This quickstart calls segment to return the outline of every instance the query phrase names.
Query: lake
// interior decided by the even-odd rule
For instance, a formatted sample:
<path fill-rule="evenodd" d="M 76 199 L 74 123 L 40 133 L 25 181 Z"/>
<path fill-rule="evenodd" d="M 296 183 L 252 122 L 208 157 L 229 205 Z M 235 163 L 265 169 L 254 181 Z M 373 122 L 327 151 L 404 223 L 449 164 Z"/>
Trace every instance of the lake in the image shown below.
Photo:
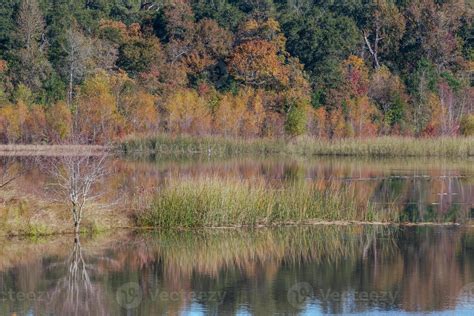
<path fill-rule="evenodd" d="M 209 230 L 170 232 L 123 232 L 91 238 L 82 237 L 78 244 L 66 237 L 39 240 L 35 241 L 11 240 L 3 244 L 0 262 L 0 311 L 2 315 L 153 315 L 166 314 L 203 315 L 331 314 L 348 313 L 472 312 L 474 308 L 474 230 L 460 227 L 410 227 L 402 228 L 371 226 L 320 226 L 316 227 L 288 227 L 254 230 Z"/>
<path fill-rule="evenodd" d="M 431 159 L 365 160 L 344 158 L 292 159 L 283 157 L 269 158 L 236 158 L 223 160 L 200 156 L 186 159 L 170 157 L 153 157 L 142 159 L 111 158 L 106 166 L 111 170 L 101 188 L 105 190 L 104 200 L 113 201 L 108 207 L 113 214 L 125 214 L 130 207 L 129 202 L 142 196 L 145 191 L 167 185 L 167 179 L 212 178 L 258 179 L 273 187 L 282 187 L 293 182 L 310 182 L 323 187 L 329 185 L 353 186 L 357 201 L 377 203 L 383 213 L 386 205 L 395 206 L 402 221 L 407 223 L 452 222 L 458 225 L 420 226 L 376 225 L 326 225 L 269 227 L 265 228 L 152 230 L 117 229 L 100 233 L 85 234 L 75 241 L 73 235 L 28 238 L 4 237 L 0 239 L 0 315 L 154 315 L 164 314 L 201 315 L 304 315 L 349 313 L 362 314 L 432 312 L 447 314 L 473 314 L 474 307 L 474 163 L 469 160 L 450 161 Z M 40 205 L 41 209 L 17 213 L 33 221 L 36 213 L 44 212 L 45 204 L 33 204 L 32 198 L 45 199 L 50 176 L 40 168 L 41 161 L 34 157 L 4 157 L 3 169 L 19 175 L 11 187 L 3 192 L 2 201 L 7 211 L 2 210 L 0 226 L 12 222 L 12 211 L 7 206 L 27 197 L 30 205 Z"/>

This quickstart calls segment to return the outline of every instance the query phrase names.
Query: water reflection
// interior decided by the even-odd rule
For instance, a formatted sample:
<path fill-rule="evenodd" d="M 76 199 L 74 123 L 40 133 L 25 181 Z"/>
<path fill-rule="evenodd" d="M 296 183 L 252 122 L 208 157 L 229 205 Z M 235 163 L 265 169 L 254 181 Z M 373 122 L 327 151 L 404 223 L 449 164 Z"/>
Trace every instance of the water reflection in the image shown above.
<path fill-rule="evenodd" d="M 84 238 L 83 243 L 53 239 L 33 243 L 25 241 L 3 241 L 0 262 L 0 315 L 48 314 L 67 315 L 115 315 L 119 314 L 142 315 L 179 314 L 185 311 L 229 315 L 245 311 L 255 315 L 279 313 L 297 314 L 306 312 L 337 313 L 349 312 L 394 311 L 403 312 L 456 311 L 474 309 L 474 232 L 472 228 L 418 227 L 404 228 L 369 226 L 322 226 L 318 227 L 291 227 L 257 230 L 156 232 L 120 234 L 112 238 L 105 236 L 95 239 Z"/>
<path fill-rule="evenodd" d="M 70 255 L 62 262 L 56 262 L 52 263 L 49 269 L 62 271 L 59 278 L 55 282 L 55 286 L 48 291 L 46 296 L 55 313 L 63 315 L 103 315 L 107 314 L 107 307 L 103 304 L 105 300 L 99 284 L 91 281 L 91 273 L 93 269 L 93 265 L 88 264 L 82 250 L 81 244 L 79 238 L 75 238 L 72 247 Z"/>
<path fill-rule="evenodd" d="M 166 185 L 166 180 L 171 178 L 175 179 L 212 177 L 267 181 L 268 185 L 282 187 L 293 182 L 312 182 L 321 188 L 330 186 L 334 187 L 351 186 L 356 195 L 357 205 L 365 205 L 369 201 L 377 205 L 380 212 L 388 212 L 396 208 L 401 221 L 419 222 L 440 221 L 466 222 L 474 219 L 474 164 L 472 160 L 455 161 L 431 159 L 403 160 L 374 160 L 331 158 L 299 159 L 279 157 L 275 158 L 238 158 L 227 160 L 216 160 L 202 157 L 191 160 L 162 159 L 155 161 L 138 161 L 112 157 L 108 162 L 109 176 L 102 188 L 108 190 L 104 195 L 109 201 L 125 210 L 138 209 L 147 205 L 147 199 L 159 186 Z M 0 165 L 11 170 L 21 170 L 21 176 L 15 179 L 14 184 L 18 189 L 17 194 L 22 195 L 32 194 L 36 196 L 44 196 L 43 189 L 51 179 L 39 170 L 36 158 L 26 157 L 16 157 L 14 165 L 5 163 Z"/>

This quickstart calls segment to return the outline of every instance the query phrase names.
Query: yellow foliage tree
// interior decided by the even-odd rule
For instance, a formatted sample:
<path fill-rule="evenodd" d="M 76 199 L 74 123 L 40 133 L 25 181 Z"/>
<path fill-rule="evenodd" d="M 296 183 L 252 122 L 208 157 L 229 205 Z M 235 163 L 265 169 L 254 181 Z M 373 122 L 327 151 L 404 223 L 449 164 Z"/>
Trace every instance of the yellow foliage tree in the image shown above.
<path fill-rule="evenodd" d="M 69 137 L 71 133 L 72 123 L 72 114 L 67 104 L 63 101 L 59 101 L 53 105 L 47 110 L 46 115 L 46 120 L 49 134 L 49 138 L 54 142 L 59 143 L 65 141 Z"/>
<path fill-rule="evenodd" d="M 310 109 L 308 117 L 309 117 L 308 122 L 308 130 L 311 134 L 311 135 L 315 136 L 319 138 L 325 138 L 328 136 L 327 131 L 327 112 L 324 107 L 321 107 L 317 109 Z"/>
<path fill-rule="evenodd" d="M 99 73 L 86 80 L 80 89 L 76 104 L 77 108 L 77 127 L 83 140 L 90 143 L 105 143 L 110 141 L 116 137 L 122 135 L 123 119 L 117 110 L 115 97 L 113 96 L 108 74 L 103 73 Z"/>
<path fill-rule="evenodd" d="M 47 136 L 47 127 L 46 116 L 43 107 L 39 105 L 33 105 L 30 109 L 27 115 L 25 122 L 25 126 L 23 132 L 23 141 L 30 143 L 37 143 L 46 140 Z"/>
<path fill-rule="evenodd" d="M 173 94 L 165 101 L 164 108 L 167 113 L 167 127 L 169 131 L 175 134 L 180 134 L 184 133 L 193 134 L 204 134 L 209 133 L 211 125 L 211 114 L 205 100 L 198 95 L 196 91 L 187 89 L 183 89 Z"/>
<path fill-rule="evenodd" d="M 247 111 L 247 99 L 243 96 L 235 96 L 229 93 L 223 97 L 219 103 L 217 110 L 214 115 L 214 128 L 216 132 L 222 135 L 227 136 L 237 136 L 240 134 L 243 122 L 243 119 Z"/>
<path fill-rule="evenodd" d="M 18 113 L 16 107 L 10 104 L 7 105 L 0 108 L 0 126 L 2 137 L 4 143 L 15 143 L 20 137 L 20 127 L 18 117 Z"/>
<path fill-rule="evenodd" d="M 348 108 L 348 112 L 350 129 L 355 136 L 376 136 L 378 128 L 373 122 L 373 118 L 378 114 L 377 110 L 373 104 L 372 104 L 367 96 L 361 96 L 347 101 Z"/>
<path fill-rule="evenodd" d="M 337 138 L 339 138 L 347 136 L 347 132 L 346 125 L 342 111 L 343 110 L 339 108 L 337 109 L 332 111 L 330 115 L 330 121 L 331 127 L 332 137 Z"/>
<path fill-rule="evenodd" d="M 125 111 L 124 116 L 126 119 L 129 127 L 131 131 L 135 132 L 142 133 L 154 130 L 158 127 L 158 114 L 155 105 L 155 97 L 152 95 L 144 91 L 140 91 L 136 92 L 134 90 L 131 94 L 127 95 L 124 99 L 124 109 Z"/>
<path fill-rule="evenodd" d="M 248 137 L 252 137 L 261 136 L 262 129 L 265 118 L 265 110 L 263 104 L 263 99 L 262 92 L 251 90 L 249 89 L 242 92 L 241 97 L 248 100 L 247 109 L 243 116 L 242 136 Z"/>

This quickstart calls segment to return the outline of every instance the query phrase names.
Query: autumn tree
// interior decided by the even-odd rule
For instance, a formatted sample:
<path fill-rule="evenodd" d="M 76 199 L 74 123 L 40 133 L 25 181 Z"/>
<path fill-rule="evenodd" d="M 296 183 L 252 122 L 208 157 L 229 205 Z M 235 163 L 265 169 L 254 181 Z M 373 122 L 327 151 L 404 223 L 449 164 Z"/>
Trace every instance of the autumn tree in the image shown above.
<path fill-rule="evenodd" d="M 345 95 L 340 106 L 345 116 L 346 124 L 346 136 L 374 136 L 377 132 L 377 126 L 375 120 L 378 114 L 376 109 L 368 97 L 369 77 L 368 71 L 363 59 L 355 56 L 351 56 L 342 64 L 345 81 L 343 94 Z"/>
<path fill-rule="evenodd" d="M 176 92 L 165 101 L 164 108 L 166 112 L 166 124 L 169 131 L 174 134 L 179 134 L 186 133 L 200 135 L 209 133 L 211 122 L 211 114 L 204 99 L 199 96 L 195 91 L 187 89 L 185 90 L 181 90 Z"/>
<path fill-rule="evenodd" d="M 110 143 L 116 137 L 120 136 L 123 118 L 118 111 L 110 83 L 110 76 L 102 72 L 86 79 L 78 92 L 78 96 L 75 102 L 75 114 L 74 118 L 75 132 L 82 137 L 84 142 L 89 143 Z"/>
<path fill-rule="evenodd" d="M 281 32 L 279 23 L 275 20 L 270 18 L 266 20 L 249 20 L 243 23 L 240 28 L 236 40 L 236 45 L 228 63 L 228 68 L 231 75 L 237 80 L 245 84 L 256 88 L 271 89 L 281 89 L 290 88 L 303 89 L 307 87 L 306 81 L 303 74 L 303 69 L 300 65 L 298 59 L 291 57 L 285 49 L 286 38 Z"/>
<path fill-rule="evenodd" d="M 413 121 L 415 132 L 418 135 L 422 134 L 425 129 L 428 125 L 432 117 L 430 100 L 436 99 L 435 94 L 439 78 L 434 65 L 428 59 L 423 59 L 418 61 L 416 69 L 410 76 L 408 88 L 412 97 L 413 117 Z"/>
<path fill-rule="evenodd" d="M 70 107 L 63 101 L 58 101 L 47 109 L 46 114 L 46 121 L 48 128 L 48 137 L 51 142 L 56 143 L 63 143 L 68 139 L 71 134 L 72 130 L 72 115 Z"/>
<path fill-rule="evenodd" d="M 246 96 L 241 94 L 236 96 L 230 93 L 228 93 L 223 96 L 218 105 L 218 107 L 214 115 L 214 129 L 220 134 L 226 136 L 240 136 L 242 130 L 243 124 L 243 120 L 245 116 L 247 111 L 247 107 L 248 99 Z"/>
<path fill-rule="evenodd" d="M 248 100 L 246 112 L 244 114 L 243 119 L 242 132 L 242 136 L 247 137 L 256 137 L 262 135 L 262 130 L 265 118 L 265 113 L 266 111 L 263 104 L 263 99 L 264 93 L 260 90 L 245 89 L 242 93 L 242 97 Z"/>
<path fill-rule="evenodd" d="M 260 40 L 253 40 L 239 45 L 234 51 L 229 64 L 229 72 L 234 76 L 236 80 L 243 82 L 244 84 L 256 87 L 267 87 L 284 86 L 288 84 L 288 72 L 278 55 L 278 50 L 276 46 L 266 41 Z"/>
<path fill-rule="evenodd" d="M 386 134 L 398 130 L 399 132 L 407 126 L 410 115 L 408 105 L 408 95 L 407 97 L 404 84 L 400 78 L 394 74 L 392 74 L 388 68 L 383 65 L 372 74 L 370 81 L 368 94 L 372 101 L 375 102 L 383 117 L 383 125 L 382 132 Z"/>
<path fill-rule="evenodd" d="M 133 132 L 144 133 L 156 131 L 159 125 L 158 113 L 155 106 L 155 102 L 156 98 L 152 95 L 142 90 L 134 91 L 125 95 L 122 106 L 124 119 L 127 123 L 129 130 Z"/>
<path fill-rule="evenodd" d="M 203 76 L 203 72 L 211 72 L 213 67 L 216 67 L 219 62 L 222 64 L 229 55 L 233 40 L 232 34 L 218 25 L 216 21 L 209 19 L 204 19 L 196 23 L 192 41 L 192 48 L 185 56 L 185 61 L 191 74 L 195 76 Z"/>
<path fill-rule="evenodd" d="M 300 104 L 294 103 L 296 104 L 292 104 L 288 111 L 285 124 L 285 130 L 289 136 L 296 136 L 304 134 L 306 131 L 307 125 L 307 121 L 308 105 L 304 104 Z"/>

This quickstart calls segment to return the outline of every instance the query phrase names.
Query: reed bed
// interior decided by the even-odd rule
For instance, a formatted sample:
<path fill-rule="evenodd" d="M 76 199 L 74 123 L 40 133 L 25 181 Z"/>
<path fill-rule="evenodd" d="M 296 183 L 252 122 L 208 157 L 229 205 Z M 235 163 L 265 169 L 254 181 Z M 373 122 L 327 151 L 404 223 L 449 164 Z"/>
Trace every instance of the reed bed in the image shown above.
<path fill-rule="evenodd" d="M 204 137 L 182 136 L 174 137 L 166 135 L 159 135 L 155 136 L 130 138 L 120 143 L 119 147 L 124 153 L 129 154 L 151 153 L 159 155 L 165 155 L 169 154 L 176 155 L 185 155 L 203 154 L 215 156 L 223 156 L 239 154 L 262 154 L 281 153 L 285 151 L 286 144 L 284 140 L 266 139 L 262 138 L 252 139 L 228 138 L 218 137 Z"/>
<path fill-rule="evenodd" d="M 373 205 L 367 201 L 357 202 L 355 187 L 351 185 L 340 186 L 330 185 L 321 189 L 317 184 L 308 182 L 297 182 L 278 187 L 270 186 L 263 181 L 251 180 L 206 178 L 172 180 L 158 191 L 151 201 L 150 206 L 137 213 L 137 226 L 174 227 L 218 227 L 271 225 L 295 223 L 302 223 L 312 221 L 358 221 L 389 222 L 398 221 L 398 210 L 379 210 Z"/>
<path fill-rule="evenodd" d="M 240 154 L 284 154 L 308 156 L 350 156 L 373 157 L 456 157 L 461 158 L 474 157 L 474 137 L 451 137 L 429 138 L 391 137 L 356 138 L 333 140 L 323 140 L 305 136 L 289 140 L 264 138 L 254 139 L 240 139 L 217 137 L 199 137 L 185 136 L 173 137 L 165 135 L 159 135 L 150 137 L 130 138 L 121 143 L 118 147 L 126 154 L 135 154 L 150 153 L 163 156 L 167 154 L 180 155 L 204 154 L 215 156 L 226 156 Z"/>

